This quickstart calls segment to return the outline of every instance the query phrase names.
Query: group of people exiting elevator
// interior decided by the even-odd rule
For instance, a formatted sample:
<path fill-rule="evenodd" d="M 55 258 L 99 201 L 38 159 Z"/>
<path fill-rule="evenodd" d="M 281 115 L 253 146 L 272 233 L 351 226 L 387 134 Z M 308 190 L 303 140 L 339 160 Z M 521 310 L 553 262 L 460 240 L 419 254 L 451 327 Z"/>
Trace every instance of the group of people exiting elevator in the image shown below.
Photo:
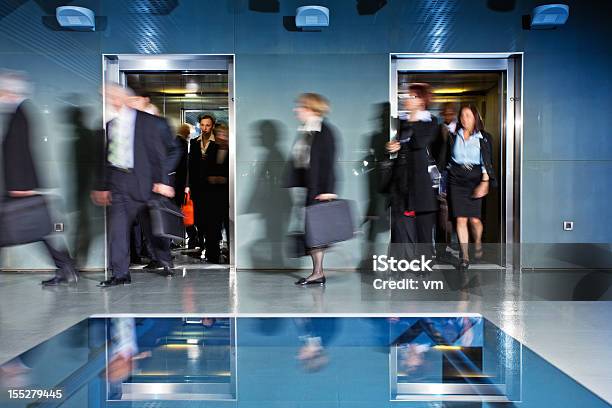
<path fill-rule="evenodd" d="M 111 279 L 101 282 L 102 287 L 130 283 L 129 262 L 138 259 L 130 258 L 130 241 L 139 235 L 137 224 L 148 243 L 147 247 L 151 260 L 144 269 L 161 270 L 166 277 L 174 276 L 170 240 L 153 235 L 149 218 L 149 206 L 151 201 L 163 197 L 173 199 L 177 207 L 183 206 L 188 194 L 194 201 L 195 224 L 188 226 L 189 246 L 199 249 L 206 261 L 213 263 L 222 262 L 220 245 L 223 225 L 229 241 L 229 184 L 228 125 L 216 122 L 212 115 L 203 115 L 199 122 L 201 133 L 198 138 L 190 141 L 191 128 L 187 124 L 179 126 L 176 137 L 172 133 L 166 120 L 156 115 L 154 109 L 150 109 L 150 98 L 140 89 L 129 90 L 108 84 L 106 88 L 106 99 L 115 116 L 107 125 L 107 145 L 102 181 L 92 197 L 97 204 L 109 206 L 109 239 Z"/>
<path fill-rule="evenodd" d="M 385 145 L 386 157 L 381 164 L 380 191 L 388 195 L 391 218 L 390 253 L 400 259 L 413 259 L 420 256 L 455 264 L 459 270 L 468 270 L 470 263 L 470 234 L 474 244 L 473 258 L 479 259 L 483 257 L 482 234 L 482 200 L 497 183 L 493 165 L 493 149 L 491 137 L 485 130 L 481 116 L 473 104 L 462 105 L 459 109 L 452 103 L 446 103 L 442 110 L 442 123 L 428 110 L 432 97 L 431 85 L 415 82 L 409 86 L 402 99 L 406 116 L 399 119 L 397 136 Z M 298 98 L 295 113 L 301 124 L 290 158 L 288 187 L 306 187 L 306 206 L 336 198 L 336 165 L 338 153 L 337 131 L 324 118 L 329 109 L 328 101 L 319 94 L 303 94 Z M 306 248 L 314 263 L 311 275 L 297 280 L 296 285 L 321 285 L 327 283 L 322 262 L 326 248 Z M 450 250 L 453 226 L 452 219 L 460 249 L 459 259 L 453 262 Z"/>
<path fill-rule="evenodd" d="M 228 126 L 217 122 L 213 116 L 207 115 L 200 119 L 201 135 L 190 143 L 188 137 L 191 132 L 188 126 L 180 126 L 177 137 L 142 87 L 125 88 L 115 84 L 106 84 L 105 91 L 108 119 L 105 132 L 93 132 L 90 137 L 104 139 L 93 153 L 91 166 L 95 167 L 91 196 L 93 203 L 107 207 L 108 262 L 111 278 L 100 283 L 101 288 L 131 283 L 130 268 L 131 255 L 137 255 L 133 238 L 144 237 L 151 261 L 145 268 L 159 271 L 166 277 L 174 276 L 170 239 L 153 235 L 149 209 L 153 201 L 174 200 L 178 207 L 183 204 L 186 191 L 190 193 L 195 204 L 195 223 L 189 244 L 203 250 L 207 261 L 213 263 L 222 262 L 220 254 L 221 228 L 225 227 L 228 240 L 229 184 Z M 0 131 L 2 166 L 0 211 L 4 202 L 10 201 L 13 208 L 23 208 L 24 216 L 33 197 L 44 197 L 31 150 L 37 116 L 30 100 L 30 83 L 23 73 L 3 70 L 0 74 Z M 57 268 L 54 276 L 42 282 L 45 287 L 77 282 L 79 277 L 74 260 L 69 253 L 65 240 L 59 236 L 40 236 Z M 0 232 L 4 232 L 4 225 L 0 225 Z M 26 224 L 33 220 L 23 219 Z"/>

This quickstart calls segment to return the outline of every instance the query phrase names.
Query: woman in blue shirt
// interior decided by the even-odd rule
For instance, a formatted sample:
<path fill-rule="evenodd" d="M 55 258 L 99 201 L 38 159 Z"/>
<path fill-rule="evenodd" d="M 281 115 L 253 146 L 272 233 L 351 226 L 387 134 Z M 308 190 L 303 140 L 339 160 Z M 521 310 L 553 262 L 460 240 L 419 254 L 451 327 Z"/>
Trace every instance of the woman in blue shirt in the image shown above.
<path fill-rule="evenodd" d="M 461 107 L 455 135 L 451 134 L 448 140 L 447 150 L 448 172 L 448 194 L 451 214 L 456 220 L 456 230 L 461 249 L 461 259 L 459 265 L 459 270 L 466 270 L 469 266 L 469 256 L 468 245 L 471 231 L 475 247 L 475 257 L 478 259 L 482 257 L 482 240 L 483 225 L 481 220 L 482 204 L 482 198 L 488 194 L 490 184 L 496 183 L 492 163 L 492 148 L 490 135 L 484 130 L 481 118 L 475 106 L 471 105 Z"/>

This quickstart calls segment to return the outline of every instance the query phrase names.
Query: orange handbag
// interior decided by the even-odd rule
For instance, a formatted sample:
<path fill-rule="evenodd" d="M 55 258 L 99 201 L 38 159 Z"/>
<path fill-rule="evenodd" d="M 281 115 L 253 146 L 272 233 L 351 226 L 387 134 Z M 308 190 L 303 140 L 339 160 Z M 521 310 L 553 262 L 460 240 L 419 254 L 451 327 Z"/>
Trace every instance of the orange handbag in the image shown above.
<path fill-rule="evenodd" d="M 190 193 L 186 193 L 185 195 L 184 204 L 180 207 L 184 217 L 183 222 L 185 226 L 194 226 L 194 209 L 193 202 L 191 198 Z"/>

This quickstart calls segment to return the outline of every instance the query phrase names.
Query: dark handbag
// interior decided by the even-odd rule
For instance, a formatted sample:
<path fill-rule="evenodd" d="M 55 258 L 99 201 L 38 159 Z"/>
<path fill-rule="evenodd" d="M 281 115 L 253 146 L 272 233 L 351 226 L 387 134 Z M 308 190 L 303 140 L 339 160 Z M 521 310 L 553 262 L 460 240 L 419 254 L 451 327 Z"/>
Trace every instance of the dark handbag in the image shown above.
<path fill-rule="evenodd" d="M 0 247 L 18 245 L 35 242 L 41 240 L 52 232 L 52 222 L 46 198 L 42 195 L 35 195 L 33 196 L 14 198 L 7 198 L 1 203 L 0 212 Z"/>
<path fill-rule="evenodd" d="M 347 200 L 333 200 L 318 203 L 306 207 L 305 212 L 305 241 L 306 247 L 311 248 L 323 247 L 335 243 L 341 242 L 352 239 L 354 235 L 354 221 L 352 208 L 352 203 Z"/>
<path fill-rule="evenodd" d="M 185 240 L 185 231 L 183 221 L 183 215 L 180 208 L 167 198 L 155 198 L 148 203 L 151 223 L 152 234 L 157 237 L 173 239 L 174 240 Z"/>

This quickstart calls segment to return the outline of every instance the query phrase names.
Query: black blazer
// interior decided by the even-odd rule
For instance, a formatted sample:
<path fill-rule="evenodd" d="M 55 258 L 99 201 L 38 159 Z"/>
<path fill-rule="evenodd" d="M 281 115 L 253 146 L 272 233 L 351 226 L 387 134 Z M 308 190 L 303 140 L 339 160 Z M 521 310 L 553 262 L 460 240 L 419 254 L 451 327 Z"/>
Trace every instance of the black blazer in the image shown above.
<path fill-rule="evenodd" d="M 493 148 L 491 140 L 491 136 L 488 132 L 481 130 L 482 139 L 480 139 L 480 145 L 481 153 L 485 168 L 490 180 L 489 182 L 491 187 L 497 187 L 498 183 L 493 165 Z M 445 168 L 452 162 L 452 153 L 457 134 L 458 133 L 450 133 L 444 150 L 440 155 L 443 161 L 439 164 L 441 169 Z"/>
<path fill-rule="evenodd" d="M 211 157 L 214 156 L 216 161 L 216 154 L 212 155 L 212 151 L 216 145 L 214 141 L 209 142 L 204 158 L 201 153 L 200 143 L 200 139 L 195 139 L 190 142 L 190 145 L 188 163 L 188 181 L 189 187 L 192 193 L 192 198 L 197 198 L 200 193 L 210 190 L 211 186 L 208 182 L 208 177 L 211 176 Z"/>
<path fill-rule="evenodd" d="M 174 172 L 173 183 L 175 189 L 176 197 L 183 201 L 183 192 L 187 184 L 188 160 L 188 151 L 189 141 L 185 140 L 178 136 L 176 136 L 177 150 L 180 154 L 179 155 L 179 160 Z"/>
<path fill-rule="evenodd" d="M 14 113 L 8 116 L 2 145 L 2 157 L 4 164 L 4 181 L 3 192 L 5 196 L 8 191 L 24 191 L 36 189 L 40 187 L 30 148 L 31 128 L 29 122 L 27 111 L 32 109 L 30 101 L 25 100 L 19 105 Z"/>
<path fill-rule="evenodd" d="M 439 128 L 436 118 L 432 116 L 432 121 L 428 122 L 422 121 L 412 122 L 401 120 L 397 140 L 410 140 L 406 143 L 402 143 L 401 148 L 393 164 L 392 176 L 390 190 L 390 202 L 393 211 L 401 212 L 406 211 L 426 212 L 437 211 L 438 205 L 431 179 L 428 172 L 430 157 L 428 150 L 430 146 L 439 136 Z"/>
<path fill-rule="evenodd" d="M 336 166 L 338 147 L 337 138 L 336 136 L 337 132 L 325 119 L 322 123 L 321 132 L 314 132 L 313 139 L 311 144 L 310 161 L 310 165 L 308 169 L 296 169 L 293 162 L 293 158 L 290 157 L 286 179 L 286 187 L 306 187 L 307 191 L 307 197 L 306 204 L 310 205 L 315 203 L 315 197 L 320 194 L 331 193 L 335 193 L 336 189 Z"/>
<path fill-rule="evenodd" d="M 170 184 L 169 177 L 170 169 L 174 164 L 169 158 L 168 148 L 174 137 L 165 120 L 142 111 L 137 111 L 135 120 L 134 141 L 134 166 L 130 180 L 134 184 L 129 193 L 136 201 L 149 201 L 152 197 L 152 188 L 154 183 Z M 109 190 L 111 185 L 110 180 L 110 171 L 112 167 L 108 159 L 109 131 L 115 123 L 114 119 L 107 124 L 104 168 L 97 190 Z"/>
<path fill-rule="evenodd" d="M 226 192 L 229 196 L 229 151 L 227 151 L 224 158 L 221 162 L 218 162 L 218 153 L 220 149 L 218 144 L 212 141 L 207 150 L 207 154 L 205 162 L 206 172 L 208 176 L 225 177 L 228 181 L 226 184 L 212 184 L 206 183 L 206 191 Z"/>

